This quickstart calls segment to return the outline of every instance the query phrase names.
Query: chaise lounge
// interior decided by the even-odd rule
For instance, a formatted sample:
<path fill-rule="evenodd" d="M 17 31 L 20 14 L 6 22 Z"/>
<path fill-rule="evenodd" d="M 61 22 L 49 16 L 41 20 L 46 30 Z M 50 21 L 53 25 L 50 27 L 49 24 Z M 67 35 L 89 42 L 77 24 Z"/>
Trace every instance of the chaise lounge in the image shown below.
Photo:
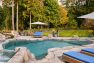
<path fill-rule="evenodd" d="M 34 37 L 39 38 L 43 36 L 43 32 L 35 32 L 34 35 Z"/>
<path fill-rule="evenodd" d="M 86 49 L 82 49 L 81 52 L 82 53 L 90 56 L 94 56 L 94 48 L 84 48 Z"/>
<path fill-rule="evenodd" d="M 71 52 L 65 52 L 63 56 L 63 60 L 66 62 L 73 63 L 94 63 L 94 57 L 83 54 L 79 52 L 73 51 L 69 51 Z"/>

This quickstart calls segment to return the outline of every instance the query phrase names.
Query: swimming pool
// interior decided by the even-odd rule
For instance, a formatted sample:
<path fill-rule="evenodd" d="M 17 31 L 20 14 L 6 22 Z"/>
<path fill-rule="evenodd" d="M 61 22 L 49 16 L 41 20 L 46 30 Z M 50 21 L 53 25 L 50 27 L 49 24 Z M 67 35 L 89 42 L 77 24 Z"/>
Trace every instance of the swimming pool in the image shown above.
<path fill-rule="evenodd" d="M 75 40 L 73 41 L 69 40 L 71 41 L 56 40 L 45 40 L 37 41 L 39 40 L 33 41 L 19 40 L 13 40 L 15 41 L 10 41 L 10 42 L 3 45 L 4 48 L 7 49 L 12 50 L 16 48 L 14 47 L 23 46 L 27 47 L 30 51 L 31 52 L 35 55 L 36 59 L 40 59 L 44 58 L 47 54 L 48 49 L 53 48 L 60 47 L 73 46 L 78 46 L 90 44 L 93 42 L 85 41 L 79 41 Z"/>

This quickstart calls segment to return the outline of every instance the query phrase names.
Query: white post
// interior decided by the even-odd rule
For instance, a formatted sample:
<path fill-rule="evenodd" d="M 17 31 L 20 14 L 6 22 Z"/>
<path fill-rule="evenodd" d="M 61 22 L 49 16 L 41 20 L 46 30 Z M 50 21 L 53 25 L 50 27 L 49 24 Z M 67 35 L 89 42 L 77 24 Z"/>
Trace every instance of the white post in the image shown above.
<path fill-rule="evenodd" d="M 30 31 L 31 29 L 31 11 L 30 13 Z"/>

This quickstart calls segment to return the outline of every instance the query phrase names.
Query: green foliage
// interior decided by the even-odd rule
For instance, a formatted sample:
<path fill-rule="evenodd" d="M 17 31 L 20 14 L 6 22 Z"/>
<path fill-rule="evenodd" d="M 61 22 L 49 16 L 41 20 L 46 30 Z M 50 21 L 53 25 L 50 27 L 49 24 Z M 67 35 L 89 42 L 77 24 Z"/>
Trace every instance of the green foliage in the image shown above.
<path fill-rule="evenodd" d="M 43 4 L 43 0 L 25 0 L 24 3 L 24 8 L 25 6 L 27 10 L 26 13 L 27 11 L 29 15 L 31 11 L 32 18 L 33 23 L 35 21 L 45 21 L 43 20 L 44 18 L 44 11 L 43 6 L 44 8 Z M 23 14 L 26 15 L 28 14 Z M 32 3 L 32 4 L 31 5 L 31 3 Z"/>
<path fill-rule="evenodd" d="M 12 26 L 10 25 L 12 25 L 11 14 L 11 9 L 5 6 L 4 7 L 3 9 L 4 13 L 4 19 L 5 29 L 7 30 L 11 30 Z"/>
<path fill-rule="evenodd" d="M 72 19 L 71 21 L 70 19 L 67 27 L 71 29 L 76 29 L 77 28 L 77 24 L 76 20 Z"/>
<path fill-rule="evenodd" d="M 65 23 L 67 19 L 66 20 L 67 12 L 66 13 L 64 9 L 63 8 L 64 12 L 64 16 L 62 13 L 63 12 L 59 12 L 62 11 L 62 8 L 59 7 L 57 0 L 43 0 L 45 1 L 41 0 L 36 0 L 38 1 L 32 0 L 24 0 L 23 5 L 26 10 L 26 11 L 23 12 L 24 19 L 25 18 L 29 18 L 29 15 L 31 11 L 31 15 L 32 21 L 31 19 L 32 22 L 39 21 L 45 22 L 49 24 L 50 25 L 52 26 L 50 27 L 56 27 L 61 23 L 62 24 L 64 20 L 64 24 Z M 58 15 L 61 14 L 63 15 Z M 62 17 L 62 21 L 61 19 Z"/>
<path fill-rule="evenodd" d="M 57 0 L 46 0 L 44 1 L 45 11 L 46 20 L 49 24 L 50 23 L 54 24 L 55 27 L 57 27 L 59 19 L 59 6 Z"/>
<path fill-rule="evenodd" d="M 58 0 L 14 0 L 15 6 L 14 5 L 15 9 L 14 8 L 15 12 L 15 27 L 16 25 L 16 14 L 17 10 L 16 12 L 17 2 L 19 5 L 19 19 L 18 17 L 19 23 L 19 29 L 29 29 L 30 21 L 29 22 L 30 18 L 30 11 L 31 13 L 31 20 L 32 22 L 41 21 L 47 23 L 48 23 L 49 27 L 52 28 L 60 28 L 58 27 L 66 28 L 64 27 L 70 28 L 74 28 L 72 29 L 80 27 L 82 25 L 83 21 L 82 19 L 78 19 L 77 17 L 91 12 L 94 12 L 94 0 L 86 0 L 86 4 L 82 5 L 81 6 L 82 0 L 79 0 L 75 2 L 74 0 L 67 0 L 66 5 L 66 7 L 59 6 L 58 4 Z M 13 0 L 4 0 L 3 7 L 2 9 L 0 8 L 1 17 L 0 18 L 2 21 L 1 23 L 0 21 L 0 27 L 1 25 L 3 29 L 5 28 L 9 30 L 9 29 L 13 28 L 10 26 L 12 25 L 11 22 L 12 22 L 11 17 L 12 17 L 11 8 L 10 6 Z M 91 27 L 89 24 L 88 27 Z M 32 25 L 32 27 L 36 27 L 34 26 Z M 71 2 L 71 7 L 70 5 Z"/>
<path fill-rule="evenodd" d="M 59 22 L 59 24 L 63 25 L 68 23 L 68 19 L 69 19 L 67 15 L 68 15 L 68 12 L 66 8 L 65 7 L 61 7 L 60 5 L 59 10 L 60 8 L 59 15 L 59 19 L 60 17 Z"/>
<path fill-rule="evenodd" d="M 5 18 L 4 11 L 2 7 L 0 7 L 0 29 L 6 28 L 5 27 L 5 20 L 4 22 Z"/>
<path fill-rule="evenodd" d="M 19 14 L 18 12 L 19 16 L 19 19 L 18 17 L 19 23 L 19 28 L 20 30 L 25 29 L 26 26 L 27 28 L 27 24 L 29 20 L 26 20 L 26 17 L 28 19 L 25 13 L 26 12 L 26 8 L 24 6 L 23 0 L 22 3 L 19 4 Z"/>

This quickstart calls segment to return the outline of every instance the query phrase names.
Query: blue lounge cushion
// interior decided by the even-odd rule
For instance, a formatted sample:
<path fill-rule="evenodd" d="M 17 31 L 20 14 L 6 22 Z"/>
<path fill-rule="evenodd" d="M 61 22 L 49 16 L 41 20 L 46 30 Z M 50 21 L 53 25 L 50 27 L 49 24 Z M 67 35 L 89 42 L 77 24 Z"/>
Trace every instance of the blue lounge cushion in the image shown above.
<path fill-rule="evenodd" d="M 42 36 L 43 32 L 35 32 L 34 35 L 37 36 Z"/>
<path fill-rule="evenodd" d="M 66 52 L 63 54 L 73 58 L 86 63 L 94 63 L 94 57 L 83 54 L 75 51 L 69 51 L 71 52 Z"/>
<path fill-rule="evenodd" d="M 94 48 L 86 48 L 84 49 L 81 50 L 87 52 L 94 54 Z"/>

